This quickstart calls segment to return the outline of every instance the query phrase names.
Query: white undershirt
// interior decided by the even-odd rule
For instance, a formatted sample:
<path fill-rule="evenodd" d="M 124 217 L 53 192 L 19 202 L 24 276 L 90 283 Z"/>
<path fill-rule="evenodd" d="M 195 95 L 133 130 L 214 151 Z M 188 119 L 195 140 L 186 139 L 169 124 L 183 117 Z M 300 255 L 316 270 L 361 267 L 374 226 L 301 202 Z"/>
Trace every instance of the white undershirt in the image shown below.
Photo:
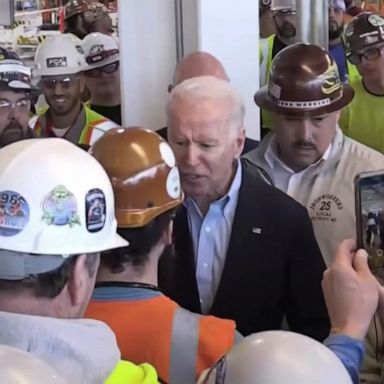
<path fill-rule="evenodd" d="M 68 132 L 71 127 L 63 128 L 58 128 L 52 127 L 52 131 L 54 132 L 57 137 L 64 137 L 67 132 Z"/>

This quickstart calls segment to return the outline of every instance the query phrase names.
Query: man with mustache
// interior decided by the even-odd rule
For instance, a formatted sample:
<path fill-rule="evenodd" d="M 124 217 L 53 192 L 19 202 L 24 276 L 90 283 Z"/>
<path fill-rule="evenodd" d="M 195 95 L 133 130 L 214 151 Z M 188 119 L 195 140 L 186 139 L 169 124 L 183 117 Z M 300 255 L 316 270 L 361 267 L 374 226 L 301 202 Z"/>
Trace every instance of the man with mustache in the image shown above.
<path fill-rule="evenodd" d="M 347 60 L 342 36 L 344 29 L 344 23 L 346 12 L 346 5 L 344 0 L 329 0 L 329 26 L 328 30 L 329 36 L 329 52 L 337 64 L 341 81 L 345 82 L 360 77 L 355 66 Z"/>
<path fill-rule="evenodd" d="M 84 73 L 85 82 L 90 94 L 90 99 L 87 105 L 94 111 L 106 117 L 117 124 L 121 125 L 122 118 L 121 109 L 120 74 L 119 46 L 117 40 L 111 36 L 97 32 L 88 35 L 83 39 L 82 47 L 88 67 Z"/>
<path fill-rule="evenodd" d="M 329 325 L 320 286 L 321 279 L 325 265 L 315 238 L 311 222 L 305 208 L 288 196 L 269 185 L 253 170 L 257 167 L 244 165 L 240 158 L 245 141 L 244 118 L 245 111 L 242 99 L 230 82 L 210 76 L 201 76 L 185 80 L 172 90 L 167 108 L 168 140 L 173 151 L 180 171 L 181 185 L 186 198 L 176 215 L 174 225 L 174 241 L 175 255 L 160 263 L 160 287 L 181 306 L 192 311 L 235 320 L 238 330 L 244 335 L 264 330 L 279 329 L 284 315 L 293 331 L 321 340 L 328 335 Z"/>
<path fill-rule="evenodd" d="M 31 104 L 31 91 L 36 90 L 31 84 L 31 71 L 20 59 L 16 53 L 0 48 L 0 148 L 17 141 L 33 137 L 32 132 L 28 126 L 29 113 Z"/>
<path fill-rule="evenodd" d="M 307 208 L 313 224 L 316 237 L 327 265 L 332 261 L 337 246 L 344 238 L 355 238 L 354 189 L 354 176 L 360 172 L 384 169 L 384 156 L 377 152 L 343 135 L 338 123 L 341 110 L 350 103 L 354 96 L 353 88 L 341 81 L 336 63 L 327 52 L 318 46 L 297 43 L 280 52 L 275 58 L 269 76 L 268 85 L 260 89 L 255 96 L 255 103 L 271 113 L 273 131 L 264 138 L 258 147 L 245 156 L 248 160 L 262 168 L 270 175 L 275 186 L 295 199 Z"/>

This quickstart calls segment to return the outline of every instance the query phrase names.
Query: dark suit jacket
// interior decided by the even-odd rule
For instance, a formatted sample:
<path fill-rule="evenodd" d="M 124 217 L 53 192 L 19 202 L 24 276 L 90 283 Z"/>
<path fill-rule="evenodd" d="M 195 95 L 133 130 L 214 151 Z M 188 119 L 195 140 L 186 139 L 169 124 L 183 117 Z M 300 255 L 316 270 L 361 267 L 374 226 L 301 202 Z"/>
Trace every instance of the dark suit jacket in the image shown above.
<path fill-rule="evenodd" d="M 322 293 L 321 282 L 325 265 L 313 232 L 312 225 L 305 208 L 285 194 L 264 182 L 256 173 L 243 163 L 242 182 L 225 264 L 220 283 L 210 314 L 236 321 L 238 330 L 244 335 L 265 330 L 279 329 L 285 314 L 291 330 L 321 340 L 329 335 L 329 321 Z M 183 205 L 178 212 L 174 224 L 174 254 L 166 256 L 161 260 L 159 274 L 160 285 L 168 295 L 177 301 L 181 306 L 197 313 L 201 312 L 198 289 L 195 274 L 195 261 L 186 211 Z"/>
<path fill-rule="evenodd" d="M 244 147 L 243 151 L 241 155 L 243 155 L 258 147 L 259 141 L 254 140 L 247 137 L 245 140 Z M 157 133 L 163 138 L 166 140 L 167 140 L 167 127 L 163 127 L 163 128 L 156 130 L 156 134 Z"/>

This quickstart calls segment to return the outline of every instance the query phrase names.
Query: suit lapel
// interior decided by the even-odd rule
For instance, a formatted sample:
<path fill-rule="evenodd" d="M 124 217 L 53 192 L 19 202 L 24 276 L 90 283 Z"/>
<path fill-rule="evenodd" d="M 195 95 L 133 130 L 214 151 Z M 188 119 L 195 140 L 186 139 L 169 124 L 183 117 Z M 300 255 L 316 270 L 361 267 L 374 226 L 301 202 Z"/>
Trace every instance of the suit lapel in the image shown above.
<path fill-rule="evenodd" d="M 176 284 L 174 291 L 175 296 L 179 304 L 195 312 L 201 312 L 201 307 L 200 303 L 198 287 L 196 279 L 196 266 L 192 242 L 189 226 L 186 208 L 183 205 L 178 211 L 174 223 L 174 242 L 176 253 L 176 257 L 174 275 L 174 280 Z"/>
<path fill-rule="evenodd" d="M 239 192 L 238 202 L 234 219 L 224 267 L 220 282 L 211 311 L 213 314 L 216 308 L 224 302 L 228 290 L 233 290 L 241 278 L 241 274 L 246 274 L 248 262 L 254 261 L 255 255 L 263 249 L 263 238 L 270 233 L 264 222 L 265 213 L 262 206 L 258 203 L 257 196 L 261 193 L 265 193 L 263 186 L 263 181 L 256 180 L 243 166 L 242 177 L 242 183 Z"/>

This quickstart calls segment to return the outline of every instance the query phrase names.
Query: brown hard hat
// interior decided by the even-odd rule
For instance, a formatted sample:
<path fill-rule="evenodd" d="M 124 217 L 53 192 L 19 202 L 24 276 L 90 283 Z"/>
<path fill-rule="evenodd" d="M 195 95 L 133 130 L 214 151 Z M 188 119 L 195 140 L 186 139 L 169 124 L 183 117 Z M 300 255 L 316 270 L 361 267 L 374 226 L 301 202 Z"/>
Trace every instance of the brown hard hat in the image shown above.
<path fill-rule="evenodd" d="M 350 56 L 354 52 L 358 51 L 367 47 L 384 43 L 384 18 L 376 14 L 369 12 L 363 12 L 351 20 L 346 29 L 344 34 L 347 56 Z"/>
<path fill-rule="evenodd" d="M 108 15 L 108 8 L 103 4 L 99 2 L 93 2 L 88 5 L 88 9 L 92 14 L 92 21 L 96 21 Z"/>
<path fill-rule="evenodd" d="M 172 150 L 166 141 L 153 131 L 136 127 L 129 128 L 117 128 L 110 130 L 91 146 L 90 152 L 103 166 L 111 180 L 115 196 L 116 216 L 119 228 L 141 227 L 147 224 L 161 214 L 180 205 L 184 197 L 181 189 L 179 172 L 176 166 L 175 157 Z"/>
<path fill-rule="evenodd" d="M 64 18 L 67 19 L 77 14 L 79 14 L 84 12 L 89 9 L 88 8 L 88 4 L 86 0 L 71 0 L 65 5 L 64 12 L 65 14 Z"/>
<path fill-rule="evenodd" d="M 268 84 L 257 92 L 254 98 L 257 105 L 264 109 L 277 114 L 295 117 L 309 117 L 318 116 L 340 110 L 344 107 L 353 99 L 354 91 L 350 86 L 341 82 L 337 66 L 327 51 L 316 45 L 298 43 L 290 46 L 279 52 L 273 60 L 269 75 Z"/>

